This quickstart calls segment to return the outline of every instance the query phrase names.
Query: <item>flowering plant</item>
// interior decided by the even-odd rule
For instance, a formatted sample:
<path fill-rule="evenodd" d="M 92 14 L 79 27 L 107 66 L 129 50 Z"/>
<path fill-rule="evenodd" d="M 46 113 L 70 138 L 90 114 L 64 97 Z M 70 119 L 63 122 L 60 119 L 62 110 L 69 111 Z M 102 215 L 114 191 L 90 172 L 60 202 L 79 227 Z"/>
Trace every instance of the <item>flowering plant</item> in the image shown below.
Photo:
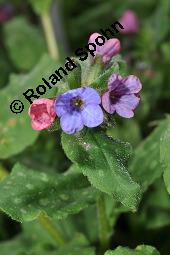
<path fill-rule="evenodd" d="M 170 47 L 169 42 L 169 22 L 170 2 L 166 0 L 150 1 L 140 1 L 136 6 L 129 0 L 121 2 L 117 0 L 101 1 L 88 1 L 16 0 L 8 4 L 3 0 L 0 4 L 1 41 L 0 54 L 0 100 L 1 104 L 0 115 L 0 255 L 161 255 L 169 255 L 169 243 L 170 183 L 169 172 L 170 132 L 169 97 L 170 93 L 169 80 Z M 108 27 L 116 19 L 123 24 L 124 29 L 114 36 Z M 11 103 L 13 99 L 22 100 L 23 113 L 11 112 Z M 159 18 L 164 26 L 160 29 Z M 85 44 L 83 48 L 77 47 Z M 63 65 L 65 57 L 67 62 Z M 72 53 L 68 53 L 69 48 Z"/>

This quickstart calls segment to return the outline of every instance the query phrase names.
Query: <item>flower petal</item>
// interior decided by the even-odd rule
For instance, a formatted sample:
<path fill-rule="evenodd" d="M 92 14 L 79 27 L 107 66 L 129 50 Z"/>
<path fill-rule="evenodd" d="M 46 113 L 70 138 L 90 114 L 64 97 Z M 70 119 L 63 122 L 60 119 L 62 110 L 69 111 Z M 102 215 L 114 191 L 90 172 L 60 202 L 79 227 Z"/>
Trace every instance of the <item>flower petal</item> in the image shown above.
<path fill-rule="evenodd" d="M 112 57 L 119 53 L 120 49 L 120 41 L 118 39 L 114 38 L 109 40 L 102 46 L 101 53 L 103 57 L 103 63 L 106 63 L 110 61 Z"/>
<path fill-rule="evenodd" d="M 71 108 L 70 105 L 70 101 L 72 98 L 72 94 L 69 92 L 68 92 L 64 93 L 65 94 L 59 96 L 56 100 L 55 105 L 55 109 L 58 116 L 60 117 L 65 114 L 68 113 L 70 113 Z"/>
<path fill-rule="evenodd" d="M 69 134 L 73 134 L 81 130 L 82 128 L 83 130 L 83 124 L 81 116 L 81 114 L 77 112 L 73 112 L 72 114 L 68 114 L 68 113 L 63 115 L 60 119 L 60 121 L 61 127 L 64 132 Z"/>
<path fill-rule="evenodd" d="M 112 74 L 114 75 L 111 75 L 108 81 L 108 85 L 109 91 L 113 91 L 114 90 L 118 87 L 122 86 L 122 81 L 123 79 L 121 75 L 117 74 Z"/>
<path fill-rule="evenodd" d="M 100 106 L 98 105 L 87 105 L 82 111 L 81 113 L 83 122 L 84 125 L 88 127 L 96 127 L 100 125 L 103 121 L 104 119 L 104 115 L 102 110 Z"/>
<path fill-rule="evenodd" d="M 102 99 L 102 105 L 105 111 L 111 114 L 113 114 L 115 111 L 115 106 L 111 103 L 110 98 L 110 92 L 107 92 L 103 94 Z"/>
<path fill-rule="evenodd" d="M 33 129 L 38 130 L 42 130 L 47 128 L 54 122 L 56 115 L 55 111 L 54 110 L 54 100 L 53 100 L 42 98 L 43 99 L 38 99 L 33 101 L 33 102 L 29 108 L 28 113 L 31 119 L 31 125 Z"/>
<path fill-rule="evenodd" d="M 100 104 L 101 102 L 101 98 L 97 91 L 95 89 L 88 87 L 82 87 L 84 88 L 80 88 L 80 95 L 82 99 L 85 103 L 86 105 L 89 104 Z"/>
<path fill-rule="evenodd" d="M 125 95 L 124 97 L 123 95 L 115 105 L 116 112 L 121 116 L 126 118 L 130 118 L 134 116 L 134 112 L 133 112 L 134 110 L 137 106 L 139 104 L 140 98 L 134 95 Z"/>
<path fill-rule="evenodd" d="M 99 36 L 103 36 L 101 34 L 97 33 L 93 33 L 90 37 L 88 43 L 94 43 L 96 46 L 96 50 L 95 55 L 98 54 L 100 54 L 101 48 L 102 46 L 97 45 L 95 41 L 95 39 Z"/>
<path fill-rule="evenodd" d="M 123 83 L 124 83 L 126 88 L 127 88 L 129 92 L 127 94 L 137 93 L 142 89 L 142 85 L 139 79 L 137 79 L 139 78 L 133 75 L 128 76 L 127 78 L 123 79 Z"/>

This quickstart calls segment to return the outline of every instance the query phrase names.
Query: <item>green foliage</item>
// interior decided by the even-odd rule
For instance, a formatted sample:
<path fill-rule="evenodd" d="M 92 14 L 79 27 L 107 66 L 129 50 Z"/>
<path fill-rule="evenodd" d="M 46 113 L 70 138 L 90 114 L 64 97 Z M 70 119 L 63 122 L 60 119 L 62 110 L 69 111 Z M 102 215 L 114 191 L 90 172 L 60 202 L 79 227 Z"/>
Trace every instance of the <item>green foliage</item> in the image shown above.
<path fill-rule="evenodd" d="M 28 22 L 25 18 L 21 17 L 17 17 L 11 21 L 6 24 L 4 28 L 5 42 L 6 45 L 8 50 L 9 55 L 13 63 L 16 67 L 18 69 L 26 71 L 29 70 L 34 67 L 42 56 L 45 51 L 46 51 L 45 42 L 39 30 L 35 27 L 34 27 L 30 24 Z"/>
<path fill-rule="evenodd" d="M 66 218 L 69 214 L 73 214 L 78 212 L 89 205 L 94 203 L 97 197 L 98 193 L 94 188 L 90 187 L 88 181 L 81 174 L 73 175 L 59 176 L 61 175 L 49 175 L 45 173 L 39 173 L 35 171 L 29 169 L 19 164 L 15 165 L 15 166 L 11 175 L 3 180 L 0 184 L 0 193 L 1 199 L 0 204 L 0 208 L 14 219 L 21 222 L 26 221 L 31 221 L 35 219 L 39 216 L 41 212 L 46 212 L 50 216 L 59 219 Z"/>
<path fill-rule="evenodd" d="M 42 84 L 41 78 L 42 78 L 44 73 L 45 78 L 46 77 L 50 76 L 53 71 L 56 64 L 49 56 L 44 56 L 36 66 L 29 74 L 25 75 L 12 75 L 10 78 L 10 82 L 8 86 L 3 89 L 0 95 L 0 99 L 2 106 L 0 113 L 0 158 L 7 158 L 16 154 L 24 150 L 28 146 L 32 144 L 36 139 L 38 135 L 38 132 L 33 131 L 30 126 L 30 121 L 29 117 L 27 113 L 29 105 L 29 102 L 24 98 L 23 93 L 27 91 L 27 89 L 34 89 L 40 84 Z M 16 114 L 11 112 L 10 108 L 10 104 L 16 99 L 18 99 L 22 101 L 24 105 L 24 111 L 20 114 Z M 50 90 L 47 88 L 46 96 L 49 97 L 55 94 L 55 87 Z"/>
<path fill-rule="evenodd" d="M 140 188 L 138 184 L 133 181 L 128 172 L 126 166 L 127 160 L 129 157 L 129 144 L 126 144 L 108 137 L 102 132 L 101 132 L 96 129 L 88 130 L 83 133 L 72 136 L 63 133 L 62 138 L 62 144 L 65 152 L 72 162 L 77 163 L 79 167 L 85 176 L 87 176 L 92 185 L 102 191 L 108 194 L 113 196 L 124 205 L 134 210 L 136 208 L 140 198 Z"/>
<path fill-rule="evenodd" d="M 37 1 L 33 0 L 29 0 L 29 1 L 31 4 L 34 10 L 38 15 L 42 15 L 47 13 L 51 10 L 50 9 L 52 3 L 52 0 L 35 0 Z"/>
<path fill-rule="evenodd" d="M 158 178 L 162 175 L 163 171 L 163 170 L 160 163 L 160 139 L 162 135 L 168 127 L 170 122 L 170 117 L 167 117 L 165 120 L 161 121 L 159 125 L 140 145 L 137 149 L 136 148 L 135 154 L 130 167 L 131 167 L 131 171 L 136 181 L 140 183 L 144 191 Z"/>
<path fill-rule="evenodd" d="M 119 247 L 115 249 L 117 250 L 112 251 L 108 251 L 104 254 L 107 255 L 158 255 L 160 254 L 154 247 L 145 245 L 139 245 L 141 246 L 137 246 L 135 250 L 134 250 L 127 248 Z"/>
<path fill-rule="evenodd" d="M 163 134 L 161 138 L 160 147 L 160 155 L 161 159 L 162 167 L 164 171 L 164 179 L 167 190 L 170 195 L 170 122 Z"/>

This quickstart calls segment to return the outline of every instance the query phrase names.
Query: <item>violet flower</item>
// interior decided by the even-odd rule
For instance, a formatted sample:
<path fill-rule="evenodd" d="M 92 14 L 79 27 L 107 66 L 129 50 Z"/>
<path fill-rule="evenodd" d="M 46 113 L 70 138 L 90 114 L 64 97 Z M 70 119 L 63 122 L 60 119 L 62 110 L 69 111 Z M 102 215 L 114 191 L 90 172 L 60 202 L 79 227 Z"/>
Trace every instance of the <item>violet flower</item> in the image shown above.
<path fill-rule="evenodd" d="M 102 60 L 104 64 L 108 63 L 111 59 L 114 56 L 120 52 L 120 42 L 119 40 L 115 38 L 107 40 L 104 44 L 103 46 L 100 46 L 95 43 L 95 40 L 98 36 L 102 36 L 102 35 L 98 33 L 94 33 L 90 36 L 89 41 L 89 43 L 94 43 L 96 44 L 96 49 L 95 56 L 98 55 L 102 56 Z"/>
<path fill-rule="evenodd" d="M 83 129 L 84 125 L 90 128 L 98 126 L 103 122 L 104 116 L 103 112 L 100 106 L 101 100 L 100 96 L 96 90 L 92 88 L 88 87 L 81 87 L 83 88 L 74 89 L 67 92 L 59 96 L 56 100 L 55 108 L 56 110 L 57 116 L 61 117 L 60 120 L 61 127 L 64 132 L 70 134 L 72 134 L 79 131 Z"/>
<path fill-rule="evenodd" d="M 120 17 L 119 22 L 123 25 L 124 29 L 119 32 L 126 34 L 135 33 L 137 33 L 139 30 L 139 21 L 137 16 L 134 12 L 130 10 L 126 10 L 123 14 L 121 18 Z"/>
<path fill-rule="evenodd" d="M 102 99 L 102 104 L 105 111 L 111 114 L 115 112 L 121 116 L 121 117 L 130 118 L 134 116 L 134 109 L 138 106 L 140 99 L 138 95 L 138 94 L 142 87 L 140 80 L 135 76 L 131 75 L 126 78 L 122 78 L 119 74 L 114 74 L 109 78 L 108 85 L 108 91 L 103 94 Z"/>
<path fill-rule="evenodd" d="M 54 110 L 54 106 L 55 100 L 52 100 L 43 98 L 41 99 L 34 100 L 29 109 L 28 113 L 31 119 L 31 125 L 34 130 L 42 130 L 48 128 L 54 121 L 56 117 L 56 114 Z"/>

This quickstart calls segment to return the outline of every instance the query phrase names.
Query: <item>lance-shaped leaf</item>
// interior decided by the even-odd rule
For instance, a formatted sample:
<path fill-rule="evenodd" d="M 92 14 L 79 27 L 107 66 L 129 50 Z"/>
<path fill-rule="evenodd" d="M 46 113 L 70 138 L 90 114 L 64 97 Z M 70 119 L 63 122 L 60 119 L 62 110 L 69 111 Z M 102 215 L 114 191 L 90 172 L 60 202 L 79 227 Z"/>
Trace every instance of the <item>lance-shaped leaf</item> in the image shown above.
<path fill-rule="evenodd" d="M 165 131 L 161 138 L 160 145 L 160 150 L 161 164 L 164 171 L 164 178 L 165 184 L 169 194 L 170 194 L 170 123 L 169 121 L 169 125 Z"/>
<path fill-rule="evenodd" d="M 85 176 L 87 176 L 92 185 L 102 191 L 106 193 L 115 197 L 115 199 L 119 201 L 127 207 L 135 209 L 138 203 L 140 196 L 140 188 L 138 184 L 132 180 L 131 176 L 130 176 L 126 167 L 127 160 L 129 157 L 129 144 L 126 144 L 108 137 L 102 132 L 98 131 L 98 129 L 91 129 L 84 133 L 80 133 L 76 135 L 68 135 L 63 133 L 62 138 L 62 145 L 66 154 L 71 161 L 78 164 L 79 167 Z"/>
<path fill-rule="evenodd" d="M 113 251 L 108 251 L 103 255 L 160 255 L 160 254 L 154 247 L 146 245 L 141 245 L 137 246 L 135 250 L 129 248 L 121 247 L 121 246 L 117 248 Z"/>
<path fill-rule="evenodd" d="M 136 149 L 135 154 L 130 167 L 132 173 L 135 178 L 135 180 L 141 184 L 143 191 L 145 191 L 148 187 L 150 185 L 158 178 L 162 175 L 163 171 L 163 168 L 161 167 L 160 160 L 160 139 L 162 135 L 169 125 L 170 123 L 170 117 L 168 117 L 168 118 L 160 122 L 159 126 L 142 142 L 140 146 Z"/>
<path fill-rule="evenodd" d="M 0 184 L 0 208 L 15 220 L 22 222 L 25 221 L 31 221 L 35 219 L 39 216 L 41 212 L 44 212 L 51 217 L 59 219 L 66 217 L 70 214 L 74 214 L 77 213 L 89 205 L 94 203 L 98 195 L 98 191 L 89 186 L 89 182 L 87 180 L 82 174 L 54 175 L 48 175 L 45 173 L 40 173 L 29 169 L 23 166 L 24 165 L 16 164 L 10 176 L 5 178 Z"/>

